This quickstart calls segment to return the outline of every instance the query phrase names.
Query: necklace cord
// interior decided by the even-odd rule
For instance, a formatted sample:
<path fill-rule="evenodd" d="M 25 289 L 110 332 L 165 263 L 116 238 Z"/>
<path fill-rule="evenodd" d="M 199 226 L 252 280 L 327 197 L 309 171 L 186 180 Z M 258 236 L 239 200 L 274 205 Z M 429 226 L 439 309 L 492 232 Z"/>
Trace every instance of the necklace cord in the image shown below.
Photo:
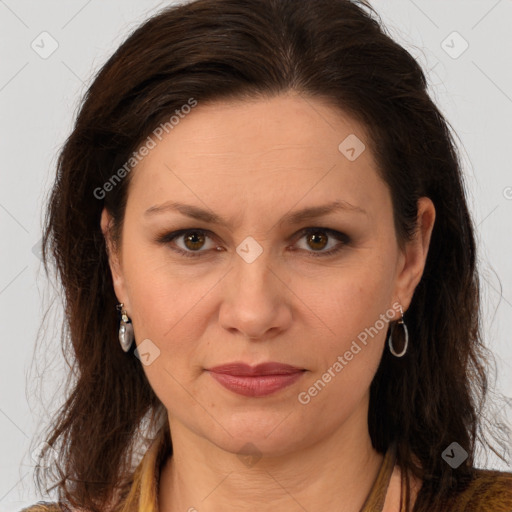
<path fill-rule="evenodd" d="M 396 443 L 394 442 L 389 445 L 376 478 L 370 491 L 364 503 L 359 512 L 382 512 L 392 474 L 396 463 Z"/>

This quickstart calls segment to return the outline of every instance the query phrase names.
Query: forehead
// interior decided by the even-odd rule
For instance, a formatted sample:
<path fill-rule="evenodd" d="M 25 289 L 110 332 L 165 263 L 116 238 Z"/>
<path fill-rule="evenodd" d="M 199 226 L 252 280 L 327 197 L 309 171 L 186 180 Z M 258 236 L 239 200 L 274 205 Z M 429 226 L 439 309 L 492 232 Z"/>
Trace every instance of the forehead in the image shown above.
<path fill-rule="evenodd" d="M 156 142 L 154 148 L 138 163 L 133 172 L 130 195 L 135 194 L 138 201 L 149 207 L 171 199 L 193 202 L 199 205 L 201 201 L 222 207 L 239 202 L 241 207 L 250 197 L 251 203 L 262 211 L 277 203 L 291 207 L 300 201 L 304 206 L 340 199 L 361 206 L 372 194 L 377 199 L 382 187 L 364 127 L 354 119 L 322 100 L 291 94 L 262 100 L 217 102 L 196 106 Z"/>
<path fill-rule="evenodd" d="M 346 137 L 352 134 L 366 142 L 367 137 L 364 127 L 350 116 L 319 98 L 312 98 L 293 93 L 289 93 L 268 99 L 236 100 L 214 102 L 204 104 L 200 103 L 187 114 L 182 114 L 179 119 L 175 116 L 175 125 L 167 129 L 163 135 L 164 143 L 169 142 L 169 150 L 173 140 L 182 145 L 179 152 L 186 151 L 191 158 L 207 151 L 241 159 L 270 152 L 283 152 L 287 150 L 302 151 L 306 154 L 321 154 L 327 149 L 329 153 L 338 154 L 338 144 Z"/>

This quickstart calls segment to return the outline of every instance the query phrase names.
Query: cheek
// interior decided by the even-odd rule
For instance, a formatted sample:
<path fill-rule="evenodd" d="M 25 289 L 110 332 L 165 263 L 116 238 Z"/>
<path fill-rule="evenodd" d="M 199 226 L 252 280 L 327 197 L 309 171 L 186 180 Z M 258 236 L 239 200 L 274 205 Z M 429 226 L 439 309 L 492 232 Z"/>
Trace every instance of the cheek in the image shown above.
<path fill-rule="evenodd" d="M 163 273 L 148 274 L 140 273 L 132 280 L 130 288 L 130 301 L 133 310 L 132 317 L 136 339 L 150 338 L 162 348 L 172 342 L 174 348 L 179 349 L 180 345 L 190 346 L 189 340 L 193 338 L 199 327 L 198 323 L 202 297 L 208 292 L 207 282 L 193 285 L 179 278 L 171 279 Z"/>
<path fill-rule="evenodd" d="M 328 335 L 318 341 L 317 364 L 303 389 L 305 401 L 310 400 L 315 403 L 314 407 L 322 407 L 322 403 L 339 400 L 342 396 L 343 403 L 338 412 L 341 416 L 353 409 L 366 393 L 378 367 L 382 354 L 390 322 L 395 312 L 392 307 L 393 297 L 393 279 L 392 256 L 387 258 L 370 258 L 368 253 L 364 264 L 348 266 L 333 274 L 337 277 L 332 280 L 327 293 L 318 298 L 318 309 L 322 314 L 322 320 L 329 326 Z"/>
<path fill-rule="evenodd" d="M 143 339 L 148 338 L 160 345 L 166 333 L 172 332 L 173 325 L 186 315 L 187 310 L 193 306 L 189 304 L 193 299 L 193 287 L 178 276 L 173 276 L 169 271 L 169 264 L 160 256 L 159 251 L 149 248 L 145 248 L 143 244 L 134 244 L 127 238 L 125 248 L 125 255 L 123 259 L 123 270 L 125 278 L 125 285 L 130 304 L 130 313 L 137 342 Z"/>
<path fill-rule="evenodd" d="M 322 312 L 325 323 L 329 326 L 339 341 L 336 348 L 343 348 L 339 343 L 345 344 L 358 337 L 359 334 L 370 328 L 391 308 L 393 299 L 393 277 L 394 273 L 390 259 L 378 258 L 367 258 L 364 262 L 345 267 L 333 272 L 327 291 L 317 298 L 318 309 Z M 387 327 L 379 322 L 377 327 L 386 331 Z M 393 316 L 390 312 L 387 317 Z"/>
<path fill-rule="evenodd" d="M 389 324 L 394 312 L 391 307 L 391 280 L 381 272 L 373 272 L 364 267 L 358 268 L 354 267 L 339 274 L 337 279 L 333 280 L 328 294 L 318 297 L 318 310 L 323 314 L 322 319 L 329 328 L 325 337 L 318 337 L 315 346 L 315 364 L 312 368 L 312 372 L 301 388 L 300 403 L 309 405 L 311 414 L 322 414 L 326 404 L 340 402 L 332 412 L 332 421 L 339 421 L 349 415 L 366 394 L 380 362 Z"/>
<path fill-rule="evenodd" d="M 214 292 L 224 272 L 200 272 L 192 265 L 178 265 L 165 255 L 165 252 L 151 248 L 130 251 L 124 260 L 124 268 L 127 292 L 130 300 L 130 312 L 137 344 L 146 339 L 150 339 L 158 348 L 165 357 L 167 367 L 183 379 L 188 379 L 197 373 L 194 368 L 194 363 L 199 368 L 199 350 L 205 350 L 200 341 L 205 338 L 205 331 L 212 319 L 220 297 Z M 148 375 L 153 371 L 153 367 L 147 367 Z"/>

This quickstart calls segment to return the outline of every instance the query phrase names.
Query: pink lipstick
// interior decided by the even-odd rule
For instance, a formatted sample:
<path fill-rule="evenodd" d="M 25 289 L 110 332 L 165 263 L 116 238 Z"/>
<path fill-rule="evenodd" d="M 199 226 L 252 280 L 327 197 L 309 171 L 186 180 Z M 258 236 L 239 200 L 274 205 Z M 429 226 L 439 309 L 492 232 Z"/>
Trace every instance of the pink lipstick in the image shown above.
<path fill-rule="evenodd" d="M 269 395 L 278 391 L 292 384 L 300 378 L 306 370 L 289 365 L 273 362 L 260 364 L 254 367 L 241 362 L 236 362 L 214 367 L 208 369 L 209 374 L 222 385 L 229 390 L 244 396 L 255 397 L 260 397 Z"/>

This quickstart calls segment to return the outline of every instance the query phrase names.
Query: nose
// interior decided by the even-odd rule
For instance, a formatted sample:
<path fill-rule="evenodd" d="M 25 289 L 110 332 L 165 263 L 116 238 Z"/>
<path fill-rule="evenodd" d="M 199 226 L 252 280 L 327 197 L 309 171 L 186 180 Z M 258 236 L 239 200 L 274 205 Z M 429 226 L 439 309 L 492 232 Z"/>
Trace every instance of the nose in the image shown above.
<path fill-rule="evenodd" d="M 269 261 L 268 252 L 263 251 L 254 261 L 248 262 L 237 254 L 234 258 L 234 266 L 228 274 L 223 286 L 223 300 L 220 307 L 219 320 L 222 327 L 231 333 L 244 337 L 253 341 L 260 341 L 278 336 L 290 326 L 292 319 L 292 301 L 293 294 L 289 288 L 284 271 L 279 269 L 279 266 Z"/>

